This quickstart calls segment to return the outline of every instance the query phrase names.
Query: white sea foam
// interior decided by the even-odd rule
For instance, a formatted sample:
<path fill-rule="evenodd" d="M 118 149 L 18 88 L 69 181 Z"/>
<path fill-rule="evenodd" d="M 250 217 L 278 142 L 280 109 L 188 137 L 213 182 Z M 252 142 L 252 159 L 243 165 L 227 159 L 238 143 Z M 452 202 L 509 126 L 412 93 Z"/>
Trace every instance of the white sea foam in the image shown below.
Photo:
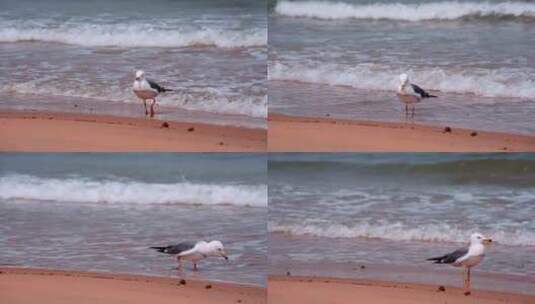
<path fill-rule="evenodd" d="M 516 70 L 504 68 L 498 69 L 471 69 L 462 71 L 448 70 L 440 68 L 430 68 L 419 70 L 404 70 L 400 68 L 390 68 L 385 66 L 362 64 L 351 67 L 333 64 L 325 64 L 314 66 L 295 64 L 290 66 L 277 62 L 269 66 L 269 80 L 284 80 L 335 85 L 349 86 L 366 90 L 395 91 L 399 83 L 399 74 L 407 72 L 411 77 L 411 81 L 415 82 L 429 90 L 436 90 L 448 93 L 473 94 L 485 97 L 535 98 L 535 77 L 532 70 Z"/>
<path fill-rule="evenodd" d="M 450 1 L 415 4 L 389 3 L 368 4 L 362 5 L 339 2 L 315 1 L 300 1 L 294 2 L 286 1 L 282 1 L 277 4 L 275 10 L 277 14 L 293 17 L 305 17 L 323 19 L 385 19 L 411 21 L 438 20 L 454 20 L 467 17 L 512 17 L 535 18 L 535 4 L 526 2 L 501 2 L 497 3 L 487 2 L 464 2 Z"/>
<path fill-rule="evenodd" d="M 252 97 L 245 97 L 236 99 L 220 98 L 211 99 L 196 103 L 194 102 L 189 102 L 181 105 L 182 108 L 190 110 L 206 111 L 224 114 L 237 114 L 255 117 L 263 118 L 267 117 L 267 95 L 262 98 Z"/>
<path fill-rule="evenodd" d="M 434 224 L 410 225 L 399 223 L 367 224 L 367 223 L 356 224 L 351 226 L 336 224 L 327 225 L 317 224 L 282 225 L 270 223 L 270 232 L 281 233 L 299 236 L 302 235 L 309 235 L 318 237 L 337 238 L 374 238 L 398 241 L 451 242 L 466 243 L 469 234 L 476 231 L 476 226 L 473 231 L 462 230 L 458 227 L 445 224 Z M 478 231 L 486 234 L 492 237 L 494 241 L 505 245 L 524 246 L 535 246 L 535 232 L 521 229 L 510 232 L 505 232 L 498 229 L 490 229 L 485 231 Z"/>
<path fill-rule="evenodd" d="M 176 47 L 199 46 L 213 46 L 225 48 L 232 48 L 258 46 L 267 45 L 267 32 L 263 29 L 257 29 L 240 31 L 211 28 L 204 28 L 196 30 L 166 29 L 156 29 L 141 25 L 122 24 L 110 25 L 80 24 L 66 24 L 56 27 L 44 27 L 40 28 L 9 25 L 4 25 L 0 30 L 0 42 L 39 41 L 98 47 L 105 46 L 134 47 Z"/>
<path fill-rule="evenodd" d="M 263 185 L 234 185 L 212 184 L 199 184 L 186 182 L 174 183 L 148 183 L 136 181 L 114 180 L 95 180 L 84 178 L 69 178 L 65 179 L 47 178 L 41 178 L 34 176 L 13 174 L 0 177 L 0 198 L 6 200 L 28 200 L 51 201 L 74 203 L 96 203 L 150 205 L 157 204 L 183 204 L 220 205 L 224 204 L 240 206 L 267 207 L 267 187 Z"/>

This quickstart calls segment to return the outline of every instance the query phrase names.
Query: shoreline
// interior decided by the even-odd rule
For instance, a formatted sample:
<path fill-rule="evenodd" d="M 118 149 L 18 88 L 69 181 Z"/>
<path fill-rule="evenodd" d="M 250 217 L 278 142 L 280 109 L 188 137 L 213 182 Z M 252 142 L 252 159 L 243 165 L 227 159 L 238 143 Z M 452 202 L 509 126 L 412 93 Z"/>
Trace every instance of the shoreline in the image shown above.
<path fill-rule="evenodd" d="M 353 120 L 318 117 L 289 116 L 284 114 L 270 113 L 268 117 L 268 152 L 349 152 L 353 151 L 368 152 L 528 152 L 535 151 L 535 136 L 486 131 L 474 130 L 463 128 L 449 127 L 450 131 L 446 131 L 445 127 L 419 124 Z"/>
<path fill-rule="evenodd" d="M 38 302 L 53 303 L 147 303 L 151 302 L 160 303 L 198 303 L 202 304 L 217 303 L 266 303 L 265 297 L 266 289 L 262 287 L 233 283 L 198 280 L 186 280 L 181 282 L 181 279 L 152 276 L 116 273 L 81 271 L 57 270 L 32 268 L 0 267 L 0 292 L 2 299 L 10 303 L 34 303 Z M 28 292 L 30 285 L 32 293 Z"/>
<path fill-rule="evenodd" d="M 329 303 L 336 304 L 347 303 L 347 299 L 354 299 L 358 298 L 360 302 L 381 304 L 392 303 L 447 303 L 451 304 L 460 303 L 514 303 L 529 303 L 535 301 L 535 296 L 522 294 L 473 289 L 471 296 L 465 296 L 462 289 L 455 287 L 385 281 L 346 279 L 326 277 L 304 276 L 284 276 L 270 275 L 268 281 L 268 302 L 273 304 L 298 303 Z"/>
<path fill-rule="evenodd" d="M 266 151 L 267 133 L 266 129 L 215 125 L 203 123 L 195 123 L 168 121 L 163 120 L 114 116 L 110 115 L 86 114 L 63 112 L 0 110 L 0 151 L 53 152 L 157 152 L 262 152 Z"/>

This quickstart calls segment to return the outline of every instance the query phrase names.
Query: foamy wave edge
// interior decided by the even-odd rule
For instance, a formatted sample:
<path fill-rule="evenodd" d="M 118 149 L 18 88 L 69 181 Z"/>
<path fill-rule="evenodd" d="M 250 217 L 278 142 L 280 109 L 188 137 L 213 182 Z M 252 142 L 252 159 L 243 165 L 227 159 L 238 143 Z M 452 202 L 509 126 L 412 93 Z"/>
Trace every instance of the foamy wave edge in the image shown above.
<path fill-rule="evenodd" d="M 196 102 L 181 103 L 181 107 L 188 110 L 212 112 L 222 114 L 233 114 L 244 115 L 259 118 L 266 118 L 268 109 L 267 104 L 267 95 L 262 98 L 244 97 L 237 100 L 230 100 L 223 98 L 218 98 Z M 172 101 L 170 105 L 174 105 Z"/>
<path fill-rule="evenodd" d="M 466 243 L 471 233 L 476 231 L 474 226 L 474 231 L 470 231 L 462 230 L 457 227 L 445 224 L 427 225 L 421 225 L 417 228 L 399 223 L 392 223 L 377 225 L 372 225 L 364 223 L 351 226 L 337 224 L 329 225 L 306 224 L 304 225 L 282 225 L 270 223 L 269 228 L 270 232 L 300 236 L 311 235 L 309 236 L 332 238 L 374 238 L 398 241 L 413 241 Z M 535 233 L 528 231 L 517 230 L 512 232 L 494 231 L 477 231 L 490 236 L 498 243 L 515 246 L 535 246 Z"/>
<path fill-rule="evenodd" d="M 270 65 L 268 75 L 270 80 L 285 80 L 332 85 L 350 86 L 358 89 L 380 91 L 395 91 L 399 83 L 399 74 L 408 73 L 412 81 L 429 90 L 435 90 L 447 93 L 472 94 L 485 97 L 535 98 L 535 80 L 532 73 L 525 71 L 512 72 L 504 69 L 488 70 L 483 69 L 465 72 L 458 72 L 446 71 L 440 68 L 434 68 L 423 70 L 414 70 L 390 69 L 367 64 L 361 64 L 351 68 L 330 64 L 313 67 L 301 65 L 290 66 L 277 62 Z"/>
<path fill-rule="evenodd" d="M 120 47 L 177 47 L 200 46 L 214 46 L 222 48 L 233 48 L 263 46 L 267 44 L 267 34 L 265 30 L 236 31 L 229 31 L 207 28 L 196 31 L 187 32 L 159 29 L 147 29 L 134 26 L 129 27 L 125 26 L 119 27 L 88 25 L 63 26 L 58 28 L 28 28 L 6 27 L 0 29 L 0 42 L 41 41 L 95 47 L 115 46 Z"/>
<path fill-rule="evenodd" d="M 278 14 L 291 17 L 305 17 L 331 20 L 336 19 L 384 19 L 408 21 L 417 22 L 415 21 L 438 20 L 455 20 L 470 17 L 506 17 L 535 19 L 535 4 L 522 2 L 502 2 L 498 3 L 480 2 L 463 2 L 449 1 L 419 4 L 405 4 L 399 3 L 383 4 L 356 5 L 340 2 L 312 1 L 289 2 L 285 0 L 277 4 L 274 11 Z"/>
<path fill-rule="evenodd" d="M 168 184 L 160 183 L 147 183 L 135 181 L 95 180 L 84 178 L 67 178 L 63 179 L 51 178 L 40 178 L 35 176 L 14 174 L 0 177 L 0 199 L 7 200 L 27 200 L 52 201 L 74 203 L 98 203 L 140 205 L 179 204 L 202 205 L 227 205 L 261 207 L 267 207 L 267 187 L 263 185 L 238 185 L 200 184 L 185 182 Z"/>
<path fill-rule="evenodd" d="M 158 100 L 158 104 L 169 107 L 176 107 L 187 110 L 194 111 L 203 111 L 212 113 L 248 116 L 258 118 L 263 118 L 267 117 L 267 96 L 235 96 L 232 98 L 219 94 L 214 90 L 210 90 L 206 92 L 196 92 L 190 93 L 178 91 L 164 95 Z M 0 92 L 5 93 L 25 94 L 80 98 L 84 98 L 107 102 L 139 103 L 139 99 L 133 94 L 130 88 L 122 89 L 115 86 L 108 87 L 105 92 L 95 91 L 92 87 L 84 86 L 69 89 L 56 87 L 55 83 L 51 85 L 45 83 L 51 78 L 45 78 L 16 83 L 8 83 L 0 86 Z"/>

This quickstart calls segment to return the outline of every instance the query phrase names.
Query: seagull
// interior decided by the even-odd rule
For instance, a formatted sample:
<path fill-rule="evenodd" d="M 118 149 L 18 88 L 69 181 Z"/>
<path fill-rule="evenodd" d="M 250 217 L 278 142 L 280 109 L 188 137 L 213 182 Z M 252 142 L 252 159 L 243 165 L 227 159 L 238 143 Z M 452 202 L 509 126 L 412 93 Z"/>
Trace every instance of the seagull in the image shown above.
<path fill-rule="evenodd" d="M 183 242 L 175 245 L 171 245 L 163 247 L 150 247 L 150 249 L 154 249 L 159 252 L 172 255 L 176 255 L 178 263 L 178 269 L 182 269 L 182 260 L 188 260 L 192 262 L 194 266 L 193 269 L 197 271 L 197 263 L 201 260 L 210 257 L 222 257 L 226 260 L 228 260 L 228 256 L 227 256 L 222 243 L 217 240 L 208 242 L 204 241 L 200 241 L 196 243 L 190 242 Z"/>
<path fill-rule="evenodd" d="M 428 98 L 434 98 L 438 96 L 431 95 L 418 86 L 409 82 L 408 74 L 400 74 L 400 85 L 398 89 L 398 96 L 403 103 L 405 103 L 405 113 L 407 117 L 409 110 L 409 106 L 410 104 L 412 114 L 410 115 L 414 118 L 415 110 L 415 104 L 421 101 L 421 99 Z"/>
<path fill-rule="evenodd" d="M 149 79 L 145 78 L 145 72 L 141 70 L 138 70 L 135 75 L 135 80 L 133 84 L 133 90 L 137 97 L 143 100 L 145 111 L 145 115 L 148 115 L 146 100 L 152 100 L 150 108 L 150 118 L 154 117 L 154 106 L 156 102 L 156 98 L 159 94 L 164 92 L 173 91 L 172 89 L 168 89 L 161 86 L 155 82 Z"/>
<path fill-rule="evenodd" d="M 433 261 L 437 264 L 449 264 L 458 267 L 464 267 L 465 271 L 463 274 L 465 292 L 464 295 L 470 295 L 471 283 L 470 272 L 471 268 L 479 264 L 483 259 L 485 255 L 485 245 L 490 244 L 493 239 L 486 237 L 479 233 L 473 233 L 470 238 L 470 243 L 469 247 L 462 248 L 442 256 L 426 259 L 429 261 Z"/>

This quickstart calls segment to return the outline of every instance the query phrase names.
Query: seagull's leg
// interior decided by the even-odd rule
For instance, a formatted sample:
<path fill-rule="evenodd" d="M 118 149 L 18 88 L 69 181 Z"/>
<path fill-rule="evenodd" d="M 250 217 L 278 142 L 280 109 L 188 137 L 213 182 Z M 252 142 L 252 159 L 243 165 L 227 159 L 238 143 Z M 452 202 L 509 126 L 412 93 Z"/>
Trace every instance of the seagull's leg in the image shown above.
<path fill-rule="evenodd" d="M 151 118 L 154 117 L 154 106 L 156 102 L 156 101 L 155 97 L 153 100 L 152 98 L 152 102 L 150 108 L 150 116 Z"/>
<path fill-rule="evenodd" d="M 408 110 L 408 105 L 406 102 L 405 107 L 405 116 L 408 117 L 409 109 Z"/>
<path fill-rule="evenodd" d="M 145 116 L 149 115 L 148 114 L 148 111 L 146 101 L 144 98 L 143 101 L 145 112 Z"/>
<path fill-rule="evenodd" d="M 414 118 L 415 112 L 415 104 L 412 105 L 411 117 Z"/>
<path fill-rule="evenodd" d="M 470 269 L 471 268 L 467 267 L 464 272 L 465 276 L 464 283 L 464 288 L 465 290 L 464 295 L 468 296 L 469 295 L 471 294 L 470 289 Z"/>
<path fill-rule="evenodd" d="M 463 270 L 463 283 L 464 281 L 463 286 L 466 293 L 467 287 L 467 270 L 465 267 Z"/>
<path fill-rule="evenodd" d="M 469 266 L 468 271 L 468 290 L 470 293 L 471 289 L 471 269 Z"/>
<path fill-rule="evenodd" d="M 193 269 L 196 271 L 198 270 L 197 265 L 195 262 L 193 263 L 194 265 Z"/>
<path fill-rule="evenodd" d="M 182 260 L 180 256 L 177 256 L 178 266 L 178 270 L 181 270 L 182 268 Z"/>

